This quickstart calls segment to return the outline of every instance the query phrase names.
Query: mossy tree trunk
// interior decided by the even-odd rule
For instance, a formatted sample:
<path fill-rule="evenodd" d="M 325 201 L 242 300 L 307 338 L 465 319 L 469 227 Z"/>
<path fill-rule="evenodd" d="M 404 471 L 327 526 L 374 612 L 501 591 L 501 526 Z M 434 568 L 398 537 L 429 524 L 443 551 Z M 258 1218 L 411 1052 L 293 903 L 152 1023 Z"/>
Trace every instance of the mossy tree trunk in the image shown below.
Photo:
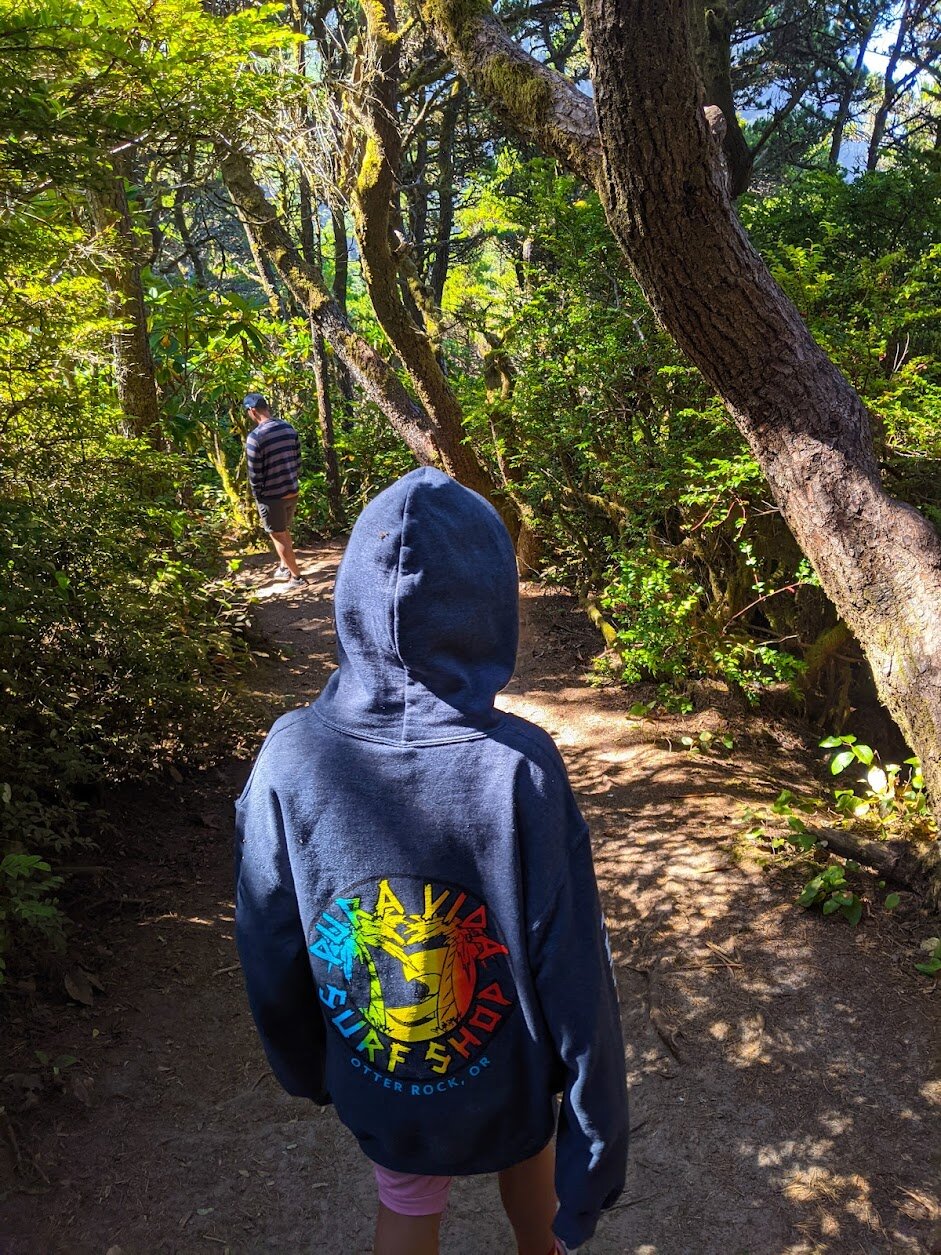
<path fill-rule="evenodd" d="M 756 456 L 782 514 L 838 610 L 865 650 L 881 697 L 920 759 L 935 806 L 941 805 L 941 538 L 924 516 L 883 492 L 868 414 L 858 395 L 813 340 L 798 312 L 775 283 L 735 216 L 723 163 L 705 116 L 689 26 L 688 0 L 583 0 L 595 103 L 515 46 L 483 0 L 425 0 L 423 12 L 464 75 L 525 135 L 594 183 L 631 269 L 663 324 L 721 397 Z"/>
<path fill-rule="evenodd" d="M 126 181 L 130 173 L 127 155 L 112 157 L 112 167 L 87 191 L 94 227 L 108 240 L 109 258 L 103 272 L 110 314 L 115 323 L 112 339 L 116 391 L 130 434 L 157 442 L 160 430 L 158 398 L 141 277 L 144 249 L 135 229 L 126 189 Z"/>
<path fill-rule="evenodd" d="M 437 198 L 438 204 L 438 216 L 433 255 L 429 272 L 429 286 L 435 305 L 441 306 L 450 260 L 451 237 L 454 221 L 454 157 L 457 123 L 466 90 L 456 79 L 442 113 L 439 133 Z"/>
<path fill-rule="evenodd" d="M 436 440 L 446 466 L 459 481 L 492 499 L 495 487 L 464 435 L 461 407 L 438 359 L 440 329 L 422 296 L 419 277 L 412 258 L 393 254 L 393 227 L 401 220 L 392 203 L 398 199 L 397 181 L 401 152 L 398 123 L 399 36 L 393 0 L 366 0 L 364 4 L 367 87 L 361 96 L 360 117 L 365 139 L 360 165 L 350 196 L 364 279 L 379 324 L 403 364 L 424 407 L 434 423 Z M 401 264 L 411 296 L 424 316 L 424 326 L 419 326 L 404 302 L 398 285 Z M 403 255 L 410 245 L 399 236 L 395 250 Z"/>

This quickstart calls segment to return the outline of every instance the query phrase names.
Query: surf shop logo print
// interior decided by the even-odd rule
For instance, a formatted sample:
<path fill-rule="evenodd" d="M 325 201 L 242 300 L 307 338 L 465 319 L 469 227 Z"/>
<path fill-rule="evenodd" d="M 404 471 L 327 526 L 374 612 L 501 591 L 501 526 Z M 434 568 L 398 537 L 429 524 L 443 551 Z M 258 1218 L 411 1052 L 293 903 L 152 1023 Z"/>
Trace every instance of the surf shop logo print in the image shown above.
<path fill-rule="evenodd" d="M 427 1080 L 458 1071 L 479 1057 L 514 1005 L 507 949 L 498 937 L 485 905 L 461 888 L 400 876 L 353 887 L 324 911 L 311 930 L 309 947 L 318 981 L 319 995 L 328 1019 L 369 1067 L 406 1080 Z"/>

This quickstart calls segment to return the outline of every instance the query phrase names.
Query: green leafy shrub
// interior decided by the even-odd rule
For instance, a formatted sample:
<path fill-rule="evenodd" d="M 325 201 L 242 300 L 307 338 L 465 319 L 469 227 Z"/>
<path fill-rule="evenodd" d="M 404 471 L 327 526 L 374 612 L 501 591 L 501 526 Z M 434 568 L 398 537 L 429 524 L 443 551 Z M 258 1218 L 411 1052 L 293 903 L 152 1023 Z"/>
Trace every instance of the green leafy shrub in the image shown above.
<path fill-rule="evenodd" d="M 658 326 L 613 243 L 597 198 L 545 160 L 522 162 L 507 150 L 467 194 L 460 225 L 475 247 L 471 258 L 450 275 L 444 302 L 455 323 L 450 357 L 473 370 L 473 335 L 485 360 L 486 389 L 470 378 L 460 380 L 469 432 L 517 499 L 543 546 L 543 575 L 574 589 L 591 606 L 609 647 L 600 671 L 630 682 L 644 678 L 675 686 L 695 677 L 718 677 L 753 699 L 765 686 L 785 684 L 802 696 L 821 677 L 817 661 L 838 619 L 775 507 L 753 457 L 710 389 Z M 926 161 L 916 158 L 851 182 L 820 170 L 795 172 L 770 194 L 745 197 L 742 212 L 746 227 L 815 334 L 863 395 L 874 415 L 876 440 L 891 489 L 941 520 L 941 393 L 937 241 L 941 233 L 939 175 Z M 816 660 L 804 677 L 804 658 Z"/>
<path fill-rule="evenodd" d="M 94 804 L 102 784 L 155 772 L 172 761 L 205 761 L 231 735 L 228 681 L 236 677 L 244 659 L 243 612 L 234 586 L 216 577 L 224 566 L 218 538 L 197 503 L 195 460 L 156 449 L 126 434 L 110 388 L 111 328 L 100 278 L 71 268 L 82 234 L 60 201 L 38 198 L 32 205 L 32 229 L 18 237 L 19 248 L 0 251 L 5 300 L 0 308 L 0 338 L 7 366 L 0 383 L 0 694 L 0 957 L 18 956 L 60 935 L 58 864 L 89 843 Z"/>
<path fill-rule="evenodd" d="M 875 828 L 880 836 L 888 836 L 893 828 L 912 836 L 933 837 L 936 829 L 929 807 L 925 784 L 918 757 L 909 757 L 903 765 L 888 763 L 882 767 L 877 751 L 860 741 L 852 734 L 827 737 L 820 744 L 822 748 L 835 751 L 830 758 L 829 769 L 833 776 L 841 775 L 855 764 L 865 769 L 854 787 L 834 789 L 835 808 L 842 816 Z"/>

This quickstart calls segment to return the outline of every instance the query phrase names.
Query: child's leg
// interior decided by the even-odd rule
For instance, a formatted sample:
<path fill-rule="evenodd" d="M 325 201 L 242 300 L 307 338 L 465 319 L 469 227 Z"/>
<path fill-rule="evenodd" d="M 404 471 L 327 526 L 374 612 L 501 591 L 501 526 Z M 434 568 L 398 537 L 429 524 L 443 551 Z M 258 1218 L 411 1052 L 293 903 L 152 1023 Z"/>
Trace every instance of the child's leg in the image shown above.
<path fill-rule="evenodd" d="M 374 1246 L 374 1255 L 438 1255 L 438 1241 L 441 1217 L 446 1207 L 451 1183 L 451 1177 L 420 1176 L 395 1172 L 374 1164 L 380 1202 Z"/>
<path fill-rule="evenodd" d="M 551 1225 L 557 1209 L 557 1202 L 554 1185 L 554 1170 L 555 1162 L 554 1143 L 550 1142 L 540 1153 L 499 1173 L 500 1192 L 504 1207 L 515 1233 L 519 1255 L 553 1255 L 556 1247 Z"/>
<path fill-rule="evenodd" d="M 438 1244 L 441 1214 L 422 1216 L 405 1216 L 392 1211 L 384 1203 L 380 1203 L 376 1228 L 374 1250 L 375 1255 L 438 1255 Z"/>

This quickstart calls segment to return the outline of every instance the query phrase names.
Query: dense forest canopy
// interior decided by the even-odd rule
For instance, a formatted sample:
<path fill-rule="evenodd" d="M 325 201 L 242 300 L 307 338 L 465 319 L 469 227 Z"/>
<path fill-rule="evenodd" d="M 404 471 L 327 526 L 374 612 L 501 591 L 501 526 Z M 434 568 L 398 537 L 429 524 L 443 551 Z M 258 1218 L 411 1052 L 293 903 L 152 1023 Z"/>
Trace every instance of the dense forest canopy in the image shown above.
<path fill-rule="evenodd" d="M 848 622 L 839 581 L 788 514 L 786 474 L 770 483 L 756 424 L 730 383 L 722 352 L 704 366 L 671 319 L 670 275 L 656 276 L 632 227 L 638 148 L 627 121 L 652 100 L 642 77 L 664 49 L 638 48 L 621 101 L 609 74 L 617 6 L 541 0 L 477 3 L 199 3 L 195 0 L 1 0 L 0 38 L 2 346 L 0 452 L 2 711 L 0 934 L 24 926 L 55 933 L 58 855 L 84 839 L 98 784 L 212 753 L 229 726 L 229 693 L 247 655 L 244 614 L 225 561 L 257 528 L 246 475 L 243 393 L 258 388 L 300 429 L 305 452 L 298 521 L 307 537 L 340 532 L 372 494 L 417 461 L 436 462 L 498 504 L 516 540 L 522 570 L 576 591 L 599 629 L 599 673 L 658 685 L 659 701 L 682 708 L 694 679 L 722 680 L 752 702 L 769 685 L 784 689 L 828 731 L 844 729 L 861 646 L 877 659 L 885 620 Z M 879 488 L 941 526 L 941 195 L 941 19 L 928 3 L 730 3 L 667 7 L 699 74 L 707 176 L 807 328 L 864 403 L 861 464 L 877 466 Z M 923 711 L 906 690 L 879 690 L 939 782 L 941 735 L 930 693 L 941 665 L 924 622 Z M 666 171 L 689 140 L 678 112 L 677 144 L 653 154 Z M 693 293 L 710 271 L 705 255 L 678 278 Z M 940 570 L 927 533 L 919 533 L 920 572 Z M 907 556 L 876 538 L 888 568 L 904 568 Z M 756 381 L 773 409 L 773 369 Z M 673 97 L 655 110 L 672 127 Z M 866 557 L 853 533 L 843 551 Z M 684 212 L 668 195 L 661 216 Z"/>

